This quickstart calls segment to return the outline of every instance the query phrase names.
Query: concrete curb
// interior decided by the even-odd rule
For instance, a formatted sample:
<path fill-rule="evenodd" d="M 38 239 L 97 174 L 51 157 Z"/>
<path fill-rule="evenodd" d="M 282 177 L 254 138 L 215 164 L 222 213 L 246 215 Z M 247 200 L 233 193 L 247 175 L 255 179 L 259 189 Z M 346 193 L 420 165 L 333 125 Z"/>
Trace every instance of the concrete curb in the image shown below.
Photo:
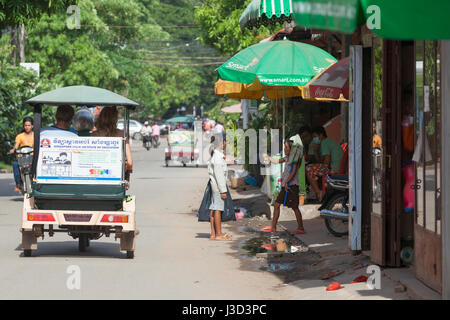
<path fill-rule="evenodd" d="M 414 300 L 442 300 L 441 295 L 435 291 L 431 289 L 418 280 L 414 274 L 413 270 L 410 268 L 391 268 L 389 269 L 384 269 L 383 272 L 384 275 L 391 280 L 399 283 L 407 289 L 407 294 Z"/>

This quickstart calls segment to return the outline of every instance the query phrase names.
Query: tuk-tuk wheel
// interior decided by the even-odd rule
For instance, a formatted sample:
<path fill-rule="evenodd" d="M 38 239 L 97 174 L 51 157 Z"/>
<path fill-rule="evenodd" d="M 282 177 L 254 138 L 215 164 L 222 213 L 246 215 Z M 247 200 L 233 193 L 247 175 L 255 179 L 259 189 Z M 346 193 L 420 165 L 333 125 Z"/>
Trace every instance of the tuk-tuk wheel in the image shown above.
<path fill-rule="evenodd" d="M 89 240 L 87 236 L 87 234 L 80 234 L 79 237 L 79 251 L 81 252 L 85 252 L 87 247 L 89 246 Z"/>
<path fill-rule="evenodd" d="M 23 252 L 24 257 L 31 257 L 32 253 L 32 250 L 30 249 L 25 249 Z"/>
<path fill-rule="evenodd" d="M 134 251 L 127 251 L 127 259 L 133 259 L 134 257 Z"/>

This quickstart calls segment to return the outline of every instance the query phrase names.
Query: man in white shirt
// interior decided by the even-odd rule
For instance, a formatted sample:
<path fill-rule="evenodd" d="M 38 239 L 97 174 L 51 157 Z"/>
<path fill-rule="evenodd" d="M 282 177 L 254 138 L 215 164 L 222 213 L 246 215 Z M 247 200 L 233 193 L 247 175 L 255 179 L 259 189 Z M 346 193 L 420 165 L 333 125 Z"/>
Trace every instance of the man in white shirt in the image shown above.
<path fill-rule="evenodd" d="M 142 138 L 143 136 L 142 142 L 143 140 L 143 145 L 145 148 L 145 144 L 148 139 L 151 139 L 152 130 L 153 132 L 151 125 L 150 127 L 148 121 L 146 121 L 145 120 L 144 125 L 141 130 Z"/>

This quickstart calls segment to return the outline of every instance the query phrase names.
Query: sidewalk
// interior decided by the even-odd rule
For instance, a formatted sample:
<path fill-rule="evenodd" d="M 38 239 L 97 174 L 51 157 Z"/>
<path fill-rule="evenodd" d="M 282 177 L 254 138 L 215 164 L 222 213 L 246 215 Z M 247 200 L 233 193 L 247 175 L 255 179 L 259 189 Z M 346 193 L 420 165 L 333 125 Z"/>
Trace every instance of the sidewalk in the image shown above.
<path fill-rule="evenodd" d="M 351 255 L 348 242 L 348 237 L 337 238 L 329 234 L 317 209 L 320 205 L 305 205 L 300 208 L 303 216 L 305 229 L 308 233 L 304 235 L 297 235 L 296 237 L 302 240 L 311 249 L 318 253 L 323 257 L 331 257 L 335 255 Z M 412 268 L 390 268 L 382 269 L 383 278 L 392 282 L 394 286 L 395 291 L 399 293 L 405 292 L 410 299 L 419 300 L 440 300 L 441 296 L 436 292 L 425 285 L 417 279 Z M 287 208 L 282 208 L 280 215 L 279 225 L 284 229 L 292 231 L 296 228 L 297 224 L 292 210 Z M 366 252 L 367 256 L 370 266 L 370 252 Z"/>
<path fill-rule="evenodd" d="M 317 210 L 318 205 L 304 205 L 301 209 L 307 234 L 295 236 L 307 246 L 315 259 L 300 258 L 297 263 L 302 263 L 304 271 L 297 274 L 297 280 L 284 284 L 283 290 L 286 290 L 293 299 L 324 299 L 328 300 L 343 299 L 388 299 L 405 300 L 410 298 L 402 285 L 381 273 L 381 289 L 371 290 L 365 282 L 350 284 L 357 276 L 371 276 L 366 273 L 367 266 L 371 265 L 370 258 L 365 255 L 354 256 L 348 247 L 348 237 L 337 238 L 328 233 L 323 220 Z M 251 216 L 266 216 L 263 220 L 259 219 L 263 225 L 268 225 L 274 208 L 268 205 L 266 195 L 261 193 L 257 187 L 245 186 L 237 189 L 230 189 L 235 206 L 243 206 L 249 210 Z M 293 210 L 286 208 L 281 209 L 278 229 L 290 231 L 296 229 L 296 222 Z M 335 291 L 325 291 L 332 282 L 338 282 L 345 288 Z M 338 269 L 340 273 L 323 281 L 326 274 Z M 277 263 L 273 260 L 264 262 Z"/>

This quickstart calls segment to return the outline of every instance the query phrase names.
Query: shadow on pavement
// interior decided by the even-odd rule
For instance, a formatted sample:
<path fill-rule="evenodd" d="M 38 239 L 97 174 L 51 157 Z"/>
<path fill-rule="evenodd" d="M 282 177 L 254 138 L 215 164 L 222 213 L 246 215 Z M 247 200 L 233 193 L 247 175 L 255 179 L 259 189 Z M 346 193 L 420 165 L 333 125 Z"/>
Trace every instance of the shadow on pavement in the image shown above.
<path fill-rule="evenodd" d="M 13 189 L 15 185 L 14 179 L 2 178 L 4 179 L 0 179 L 0 197 L 7 197 L 18 196 L 21 194 Z"/>
<path fill-rule="evenodd" d="M 55 241 L 39 242 L 38 238 L 38 249 L 32 251 L 32 257 L 46 257 L 65 258 L 69 257 L 86 258 L 97 258 L 126 259 L 126 253 L 120 251 L 119 243 L 112 243 L 102 242 L 90 241 L 90 245 L 85 252 L 79 252 L 78 247 L 78 241 L 75 240 L 71 241 Z M 22 246 L 21 244 L 13 250 L 21 252 L 20 257 L 24 257 L 22 250 Z"/>
<path fill-rule="evenodd" d="M 184 169 L 188 168 L 193 169 L 207 168 L 207 165 L 200 165 L 196 166 L 195 164 L 187 164 L 185 168 L 182 164 L 173 164 L 166 167 L 165 165 L 161 165 L 161 167 L 166 168 L 177 169 L 179 168 Z"/>
<path fill-rule="evenodd" d="M 197 233 L 197 236 L 194 238 L 200 238 L 209 239 L 210 235 L 210 233 Z"/>

